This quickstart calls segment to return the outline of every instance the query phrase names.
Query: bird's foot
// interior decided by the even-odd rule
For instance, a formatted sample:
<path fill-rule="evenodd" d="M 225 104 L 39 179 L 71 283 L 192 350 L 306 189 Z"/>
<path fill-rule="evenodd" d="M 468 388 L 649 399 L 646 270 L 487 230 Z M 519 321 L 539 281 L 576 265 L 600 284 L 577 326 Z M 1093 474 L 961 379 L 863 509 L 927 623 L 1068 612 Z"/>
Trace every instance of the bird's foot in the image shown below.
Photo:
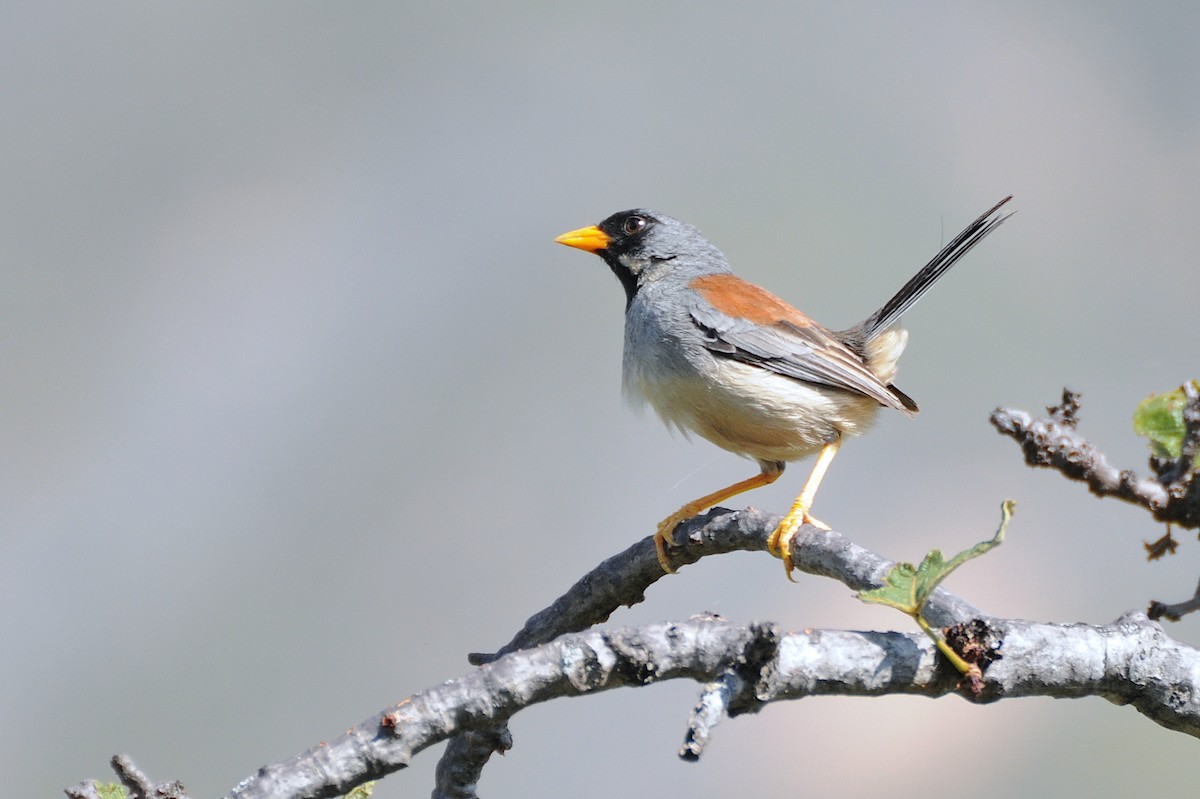
<path fill-rule="evenodd" d="M 793 508 L 783 519 L 767 539 L 767 547 L 769 552 L 783 560 L 786 576 L 789 581 L 796 582 L 792 575 L 795 567 L 792 556 L 792 540 L 796 531 L 803 525 L 808 524 L 823 530 L 830 530 L 829 526 L 809 514 L 805 508 Z"/>
<path fill-rule="evenodd" d="M 673 574 L 677 572 L 671 564 L 668 549 L 676 546 L 674 535 L 675 528 L 685 519 L 691 517 L 694 513 L 683 515 L 684 508 L 659 523 L 654 538 L 658 562 L 666 574 Z"/>

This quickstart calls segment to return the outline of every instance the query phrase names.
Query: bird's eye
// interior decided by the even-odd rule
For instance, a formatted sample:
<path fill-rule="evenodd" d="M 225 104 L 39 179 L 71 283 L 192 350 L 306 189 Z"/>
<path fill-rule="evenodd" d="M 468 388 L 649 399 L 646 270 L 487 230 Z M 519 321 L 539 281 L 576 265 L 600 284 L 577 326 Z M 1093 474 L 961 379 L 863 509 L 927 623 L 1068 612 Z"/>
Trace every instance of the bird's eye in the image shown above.
<path fill-rule="evenodd" d="M 633 235 L 645 227 L 647 220 L 643 217 L 634 215 L 626 218 L 622 225 L 623 233 L 627 235 Z"/>

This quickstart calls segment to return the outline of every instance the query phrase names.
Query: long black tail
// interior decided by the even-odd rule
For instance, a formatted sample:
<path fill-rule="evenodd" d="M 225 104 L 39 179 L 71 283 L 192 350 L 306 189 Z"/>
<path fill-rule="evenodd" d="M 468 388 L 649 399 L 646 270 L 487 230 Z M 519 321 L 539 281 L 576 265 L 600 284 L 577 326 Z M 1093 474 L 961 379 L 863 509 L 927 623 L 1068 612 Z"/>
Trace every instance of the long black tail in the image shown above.
<path fill-rule="evenodd" d="M 985 237 L 1014 213 L 997 214 L 999 210 L 1013 198 L 1010 194 L 980 216 L 951 241 L 923 268 L 878 310 L 860 324 L 840 334 L 845 339 L 862 345 L 893 325 L 951 267 Z"/>

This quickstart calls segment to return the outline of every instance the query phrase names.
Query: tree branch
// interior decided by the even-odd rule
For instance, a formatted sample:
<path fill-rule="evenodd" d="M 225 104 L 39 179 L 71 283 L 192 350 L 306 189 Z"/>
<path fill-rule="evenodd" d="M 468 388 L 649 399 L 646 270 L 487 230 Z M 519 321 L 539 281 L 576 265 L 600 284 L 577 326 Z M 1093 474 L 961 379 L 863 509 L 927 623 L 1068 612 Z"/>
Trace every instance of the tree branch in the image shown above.
<path fill-rule="evenodd" d="M 1198 584 L 1196 590 L 1191 598 L 1175 603 L 1167 603 L 1157 600 L 1152 600 L 1147 613 L 1150 619 L 1155 620 L 1165 618 L 1171 621 L 1178 621 L 1185 615 L 1200 610 L 1200 584 Z"/>
<path fill-rule="evenodd" d="M 1002 698 L 1029 696 L 1060 697 L 1101 696 L 1117 704 L 1129 704 L 1163 726 L 1200 738 L 1200 652 L 1171 640 L 1156 623 L 1135 612 L 1105 626 L 1043 624 L 1018 620 L 984 619 L 987 637 L 1001 642 L 1001 656 L 983 672 L 983 693 L 977 701 L 960 685 L 960 676 L 939 657 L 932 642 L 923 634 L 817 631 L 779 635 L 774 625 L 741 625 L 713 618 L 566 635 L 548 644 L 503 656 L 458 679 L 422 691 L 333 740 L 285 762 L 263 768 L 228 794 L 226 799 L 312 799 L 339 796 L 357 784 L 402 768 L 420 751 L 462 731 L 492 728 L 527 706 L 550 700 L 681 678 L 709 684 L 723 681 L 729 715 L 753 712 L 772 702 L 821 695 L 869 696 L 905 694 L 933 697 L 956 693 L 969 701 L 991 702 Z"/>
<path fill-rule="evenodd" d="M 754 712 L 769 702 L 820 694 L 869 695 L 904 693 L 937 696 L 960 691 L 959 674 L 941 663 L 929 638 L 920 634 L 823 631 L 781 637 L 771 625 L 740 626 L 713 617 L 611 632 L 589 630 L 621 606 L 641 602 L 648 587 L 663 577 L 650 537 L 601 563 L 544 610 L 531 617 L 513 639 L 494 654 L 475 654 L 469 659 L 480 668 L 462 678 L 418 694 L 364 722 L 336 740 L 261 770 L 228 793 L 227 799 L 338 797 L 356 785 L 401 769 L 422 749 L 448 738 L 452 739 L 439 765 L 434 797 L 474 798 L 476 782 L 491 753 L 512 746 L 505 720 L 526 706 L 555 698 L 682 677 L 707 685 L 689 723 L 681 757 L 698 759 L 711 731 L 723 716 Z M 1046 625 L 1004 620 L 975 621 L 968 639 L 1001 642 L 985 666 L 978 702 L 1012 696 L 1101 696 L 1122 704 L 1131 703 L 1161 725 L 1200 737 L 1200 654 L 1169 639 L 1156 624 L 1136 614 L 1107 627 Z M 761 551 L 780 517 L 751 509 L 738 512 L 716 509 L 681 525 L 673 561 L 678 568 L 710 555 L 739 550 Z M 837 579 L 855 591 L 878 587 L 894 564 L 835 533 L 804 525 L 794 537 L 793 556 L 800 570 Z M 965 601 L 939 587 L 925 605 L 925 617 L 936 626 L 957 625 L 982 615 Z M 70 795 L 91 797 L 85 782 Z M 127 759 L 123 774 L 140 774 Z"/>
<path fill-rule="evenodd" d="M 1190 384 L 1184 388 L 1188 395 L 1187 424 L 1183 456 L 1178 459 L 1153 464 L 1157 478 L 1140 478 L 1132 470 L 1115 468 L 1102 453 L 1076 431 L 1080 394 L 1064 388 L 1062 404 L 1047 409 L 1049 416 L 1034 420 L 1028 412 L 998 407 L 989 418 L 997 430 L 1020 443 L 1028 465 L 1055 469 L 1071 479 L 1086 483 L 1091 491 L 1099 497 L 1111 496 L 1147 508 L 1157 520 L 1191 528 L 1200 527 L 1200 481 L 1194 480 L 1194 460 L 1200 436 L 1200 398 Z"/>
<path fill-rule="evenodd" d="M 647 588 L 666 576 L 656 560 L 653 538 L 649 536 L 595 567 L 548 607 L 529 618 L 522 629 L 495 654 L 473 653 L 467 657 L 472 664 L 479 665 L 516 650 L 542 644 L 562 634 L 583 630 L 605 621 L 619 608 L 642 602 Z M 704 514 L 681 523 L 674 534 L 681 545 L 671 551 L 673 565 L 678 569 L 708 556 L 737 551 L 766 551 L 766 541 L 782 517 L 750 508 L 739 512 L 717 507 Z M 838 580 L 855 591 L 878 587 L 894 563 L 850 541 L 838 532 L 805 525 L 793 537 L 793 556 L 797 570 Z M 980 615 L 980 611 L 948 591 L 938 589 L 927 605 L 927 616 L 933 623 L 944 626 Z"/>
<path fill-rule="evenodd" d="M 1113 496 L 1149 510 L 1157 521 L 1168 523 L 1166 536 L 1145 545 L 1151 561 L 1174 551 L 1176 543 L 1171 535 L 1172 523 L 1188 529 L 1200 527 L 1200 481 L 1197 477 L 1197 455 L 1200 451 L 1200 391 L 1193 380 L 1183 386 L 1186 405 L 1183 411 L 1184 433 L 1178 458 L 1151 456 L 1149 464 L 1156 478 L 1140 478 L 1131 470 L 1118 470 L 1110 464 L 1105 456 L 1075 431 L 1080 405 L 1078 393 L 1064 387 L 1062 404 L 1047 408 L 1049 416 L 1035 420 L 1025 411 L 997 408 L 991 416 L 991 423 L 1001 432 L 1021 444 L 1027 464 L 1055 469 L 1071 479 L 1085 482 L 1096 496 Z M 1176 621 L 1185 614 L 1200 610 L 1200 589 L 1200 585 L 1190 599 L 1174 603 L 1151 600 L 1147 613 L 1152 620 L 1163 618 Z"/>
<path fill-rule="evenodd" d="M 699 701 L 692 714 L 687 727 L 684 743 L 679 752 L 679 756 L 684 760 L 694 762 L 700 758 L 710 738 L 712 728 L 721 722 L 726 715 L 735 715 L 731 710 L 731 704 L 734 698 L 743 695 L 746 689 L 745 681 L 735 672 L 730 671 L 723 674 L 717 679 L 705 685 Z"/>
<path fill-rule="evenodd" d="M 172 781 L 155 784 L 137 767 L 129 756 L 119 753 L 111 759 L 110 764 L 123 785 L 131 799 L 187 799 L 187 793 L 181 782 Z M 88 781 L 64 791 L 70 799 L 100 799 L 101 795 L 96 781 Z"/>
<path fill-rule="evenodd" d="M 647 537 L 597 566 L 548 607 L 531 617 L 513 639 L 496 653 L 473 653 L 467 658 L 474 666 L 491 662 L 506 654 L 542 644 L 564 634 L 584 630 L 604 622 L 620 607 L 641 603 L 649 586 L 666 576 L 657 560 L 652 537 Z M 767 539 L 782 517 L 752 509 L 737 511 L 718 508 L 681 524 L 675 534 L 680 546 L 670 552 L 676 569 L 708 556 L 735 551 L 765 551 Z M 856 591 L 878 587 L 893 563 L 849 541 L 842 534 L 809 526 L 800 527 L 793 539 L 793 559 L 798 570 L 835 579 Z M 497 739 L 511 743 L 506 730 L 493 729 L 468 733 L 451 740 L 439 762 L 433 799 L 473 799 L 480 773 L 494 751 L 502 751 L 491 744 Z M 926 618 L 942 627 L 980 615 L 980 611 L 947 591 L 938 589 L 925 607 Z"/>
<path fill-rule="evenodd" d="M 531 617 L 513 639 L 495 654 L 471 654 L 468 659 L 475 665 L 487 664 L 508 653 L 537 646 L 565 634 L 585 630 L 605 621 L 619 607 L 641 602 L 648 587 L 665 576 L 657 560 L 651 536 L 598 565 L 547 608 Z M 675 536 L 682 543 L 671 553 L 676 568 L 698 561 L 702 557 L 739 550 L 752 551 L 766 550 L 766 541 L 781 517 L 756 510 L 734 511 L 718 508 L 680 525 Z M 793 559 L 800 570 L 837 579 L 854 590 L 878 587 L 893 563 L 853 543 L 838 533 L 803 525 L 793 537 Z M 475 796 L 475 784 L 491 753 L 511 747 L 511 737 L 502 724 L 478 725 L 453 738 L 438 765 L 435 799 L 469 799 Z M 926 604 L 926 617 L 935 625 L 949 625 L 981 615 L 979 610 L 940 587 Z M 348 785 L 337 770 L 327 772 L 321 767 L 329 785 Z M 351 772 L 356 775 L 388 773 L 373 766 Z M 296 759 L 297 767 L 309 768 L 310 759 Z M 339 788 L 335 788 L 326 795 L 337 795 Z M 264 778 L 266 770 L 253 780 Z M 402 763 L 386 770 L 402 768 Z"/>

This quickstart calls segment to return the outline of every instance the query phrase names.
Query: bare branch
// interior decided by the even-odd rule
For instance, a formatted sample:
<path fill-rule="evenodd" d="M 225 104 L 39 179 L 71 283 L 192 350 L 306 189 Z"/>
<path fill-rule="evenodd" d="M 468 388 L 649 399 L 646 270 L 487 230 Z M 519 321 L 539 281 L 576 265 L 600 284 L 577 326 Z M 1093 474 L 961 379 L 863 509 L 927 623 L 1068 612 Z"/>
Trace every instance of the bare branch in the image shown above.
<path fill-rule="evenodd" d="M 1064 389 L 1062 405 L 1048 408 L 1048 417 L 1034 420 L 1024 411 L 996 408 L 990 420 L 999 431 L 1020 443 L 1029 465 L 1056 469 L 1069 478 L 1087 483 L 1091 491 L 1098 496 L 1113 496 L 1149 510 L 1156 519 L 1168 524 L 1167 533 L 1155 542 L 1145 544 L 1149 559 L 1155 560 L 1175 550 L 1177 544 L 1171 534 L 1171 524 L 1193 529 L 1200 526 L 1200 481 L 1196 475 L 1197 455 L 1200 450 L 1200 392 L 1193 380 L 1183 386 L 1186 405 L 1183 412 L 1184 432 L 1179 458 L 1151 456 L 1149 460 L 1156 479 L 1138 478 L 1132 470 L 1118 470 L 1109 464 L 1105 456 L 1075 431 L 1080 406 L 1078 393 Z M 1199 586 L 1191 599 L 1169 604 L 1154 599 L 1147 610 L 1150 618 L 1177 621 L 1185 614 L 1200 610 L 1200 590 Z"/>
<path fill-rule="evenodd" d="M 666 576 L 657 560 L 652 537 L 647 537 L 595 567 L 548 607 L 531 617 L 510 642 L 494 654 L 472 653 L 467 660 L 476 665 L 491 662 L 505 654 L 546 643 L 563 634 L 581 631 L 604 622 L 620 607 L 641 603 L 649 586 Z M 717 508 L 681 524 L 675 535 L 681 545 L 671 553 L 675 568 L 695 563 L 703 557 L 735 551 L 765 551 L 767 539 L 782 517 L 753 509 L 738 511 Z M 851 542 L 840 533 L 803 525 L 793 537 L 793 559 L 798 570 L 836 579 L 855 591 L 878 587 L 894 563 Z M 474 785 L 493 750 L 488 740 L 507 731 L 492 730 L 481 739 L 472 734 L 451 740 L 441 758 L 433 799 L 474 799 Z M 945 626 L 981 615 L 981 611 L 939 587 L 925 607 L 926 617 L 936 626 Z"/>
<path fill-rule="evenodd" d="M 652 538 L 648 537 L 595 567 L 548 608 L 531 617 L 520 632 L 496 654 L 474 654 L 469 657 L 475 665 L 487 665 L 503 655 L 544 644 L 565 634 L 582 631 L 606 620 L 618 607 L 641 602 L 648 587 L 664 576 L 657 560 Z M 718 508 L 682 524 L 675 534 L 681 545 L 671 554 L 677 567 L 693 563 L 703 557 L 739 550 L 751 551 L 766 550 L 766 540 L 781 517 L 752 509 L 736 512 Z M 809 573 L 831 577 L 856 590 L 877 587 L 893 563 L 832 532 L 804 525 L 793 538 L 793 558 L 798 568 Z M 330 750 L 324 747 L 285 763 L 266 768 L 251 781 L 271 783 L 282 796 L 340 795 L 356 783 L 403 767 L 405 761 L 376 762 L 367 758 L 355 768 L 338 759 L 336 768 L 321 759 Z M 511 747 L 511 737 L 498 716 L 493 724 L 481 723 L 464 728 L 451 740 L 438 766 L 434 799 L 469 799 L 475 796 L 475 784 L 491 753 Z M 926 604 L 926 617 L 936 625 L 948 625 L 980 615 L 980 611 L 940 587 Z M 313 778 L 326 792 L 314 794 L 292 792 L 289 787 L 294 779 L 307 786 Z M 738 712 L 755 701 L 751 695 L 730 696 Z M 722 671 L 703 678 L 705 683 L 726 673 Z"/>
<path fill-rule="evenodd" d="M 666 576 L 657 561 L 651 535 L 601 563 L 545 609 L 531 617 L 511 641 L 494 654 L 472 653 L 468 661 L 478 666 L 510 652 L 544 643 L 566 633 L 580 631 L 605 621 L 621 606 L 631 606 L 644 600 L 645 589 Z M 705 514 L 682 523 L 674 534 L 681 545 L 672 552 L 672 563 L 677 569 L 706 557 L 736 551 L 766 551 L 766 540 L 782 517 L 750 508 L 739 512 L 716 507 Z M 805 525 L 793 537 L 793 556 L 797 570 L 838 580 L 855 591 L 878 587 L 894 563 L 857 545 L 839 533 Z M 946 625 L 981 615 L 979 610 L 949 592 L 939 589 L 926 607 L 927 617 L 935 624 Z"/>
<path fill-rule="evenodd" d="M 940 659 L 932 642 L 922 634 L 816 631 L 779 636 L 773 625 L 739 625 L 712 617 L 604 632 L 596 630 L 564 636 L 549 644 L 507 655 L 461 678 L 424 691 L 356 727 L 338 739 L 287 762 L 265 768 L 231 792 L 227 799 L 309 799 L 338 796 L 358 782 L 377 778 L 406 765 L 414 755 L 433 744 L 467 730 L 486 729 L 531 705 L 552 699 L 683 678 L 705 683 L 723 683 L 730 715 L 756 711 L 770 702 L 819 695 L 869 696 L 907 694 L 935 697 L 955 693 L 972 702 L 971 694 L 960 686 L 960 676 Z M 1002 641 L 1001 656 L 984 671 L 981 702 L 1024 696 L 1075 697 L 1098 695 L 1118 704 L 1130 704 L 1160 725 L 1200 737 L 1200 652 L 1177 643 L 1142 614 L 1129 614 L 1110 626 L 1060 625 L 992 619 L 982 620 L 989 638 Z"/>
<path fill-rule="evenodd" d="M 706 685 L 688 723 L 688 729 L 684 743 L 679 752 L 681 758 L 688 761 L 695 761 L 699 759 L 710 738 L 711 729 L 721 722 L 730 712 L 730 699 L 745 692 L 745 683 L 735 672 L 728 672 Z"/>
<path fill-rule="evenodd" d="M 154 783 L 140 770 L 128 755 L 118 754 L 111 759 L 110 763 L 115 773 L 127 790 L 130 799 L 189 799 L 183 784 L 177 781 Z M 89 780 L 63 792 L 72 799 L 100 799 L 99 784 L 94 780 Z"/>
<path fill-rule="evenodd" d="M 155 786 L 151 781 L 133 762 L 127 755 L 119 754 L 112 758 L 111 763 L 121 781 L 129 792 L 131 799 L 147 799 L 155 794 Z"/>
<path fill-rule="evenodd" d="M 473 799 L 477 796 L 476 785 L 485 766 L 493 753 L 502 753 L 513 747 L 512 735 L 505 724 L 497 724 L 463 733 L 452 738 L 435 771 L 435 789 L 432 795 L 433 799 Z"/>
<path fill-rule="evenodd" d="M 66 789 L 63 792 L 71 799 L 100 799 L 100 794 L 95 780 L 87 780 L 77 785 Z"/>
<path fill-rule="evenodd" d="M 1053 468 L 1072 479 L 1086 483 L 1096 496 L 1112 496 L 1146 508 L 1157 520 L 1191 528 L 1200 527 L 1200 484 L 1192 479 L 1191 459 L 1186 467 L 1158 468 L 1158 479 L 1140 478 L 1131 470 L 1119 470 L 1111 465 L 1105 456 L 1075 430 L 1079 405 L 1079 394 L 1064 388 L 1062 405 L 1048 409 L 1049 416 L 1035 420 L 1025 411 L 998 408 L 991 414 L 991 422 L 1000 432 L 1011 437 L 1021 445 L 1027 462 L 1030 466 Z M 1200 400 L 1194 390 L 1189 394 L 1188 431 L 1185 442 L 1193 459 L 1200 440 Z"/>
<path fill-rule="evenodd" d="M 330 741 L 286 761 L 264 767 L 231 791 L 226 799 L 310 799 L 340 796 L 356 785 L 404 768 L 415 754 L 450 737 L 476 750 L 439 764 L 439 790 L 454 789 L 471 798 L 487 753 L 511 745 L 504 722 L 520 709 L 551 699 L 683 678 L 708 686 L 690 724 L 683 757 L 698 757 L 711 730 L 722 716 L 755 712 L 769 702 L 818 695 L 872 696 L 903 693 L 934 697 L 953 693 L 985 703 L 1012 696 L 1102 696 L 1116 703 L 1131 704 L 1159 724 L 1200 738 L 1200 653 L 1169 639 L 1158 625 L 1136 613 L 1107 626 L 1041 624 L 976 618 L 969 633 L 952 636 L 988 653 L 977 658 L 983 672 L 975 699 L 924 634 L 817 631 L 781 636 L 772 625 L 739 625 L 713 617 L 613 631 L 590 630 L 562 635 L 552 641 L 491 658 L 465 676 L 414 695 Z M 621 598 L 640 594 L 636 581 L 609 570 L 618 559 L 649 585 L 659 577 L 653 544 L 647 539 L 600 566 L 555 603 L 579 624 L 608 613 Z M 832 532 L 804 526 L 796 537 L 795 556 L 806 571 L 835 576 L 854 589 L 877 585 L 891 564 Z M 761 548 L 778 518 L 755 511 L 717 511 L 685 526 L 687 542 L 676 556 L 683 564 L 718 551 Z M 928 614 L 940 625 L 969 620 L 978 612 L 956 597 L 940 589 L 928 603 Z M 542 636 L 557 626 L 542 613 L 534 617 L 514 642 Z M 143 787 L 150 784 L 127 760 L 124 771 Z M 94 799 L 86 784 L 68 793 Z"/>
<path fill-rule="evenodd" d="M 1152 600 L 1147 613 L 1150 619 L 1155 620 L 1165 618 L 1171 621 L 1179 621 L 1182 616 L 1200 610 L 1200 584 L 1198 584 L 1195 593 L 1190 599 L 1175 603 L 1165 603 L 1158 600 Z"/>

